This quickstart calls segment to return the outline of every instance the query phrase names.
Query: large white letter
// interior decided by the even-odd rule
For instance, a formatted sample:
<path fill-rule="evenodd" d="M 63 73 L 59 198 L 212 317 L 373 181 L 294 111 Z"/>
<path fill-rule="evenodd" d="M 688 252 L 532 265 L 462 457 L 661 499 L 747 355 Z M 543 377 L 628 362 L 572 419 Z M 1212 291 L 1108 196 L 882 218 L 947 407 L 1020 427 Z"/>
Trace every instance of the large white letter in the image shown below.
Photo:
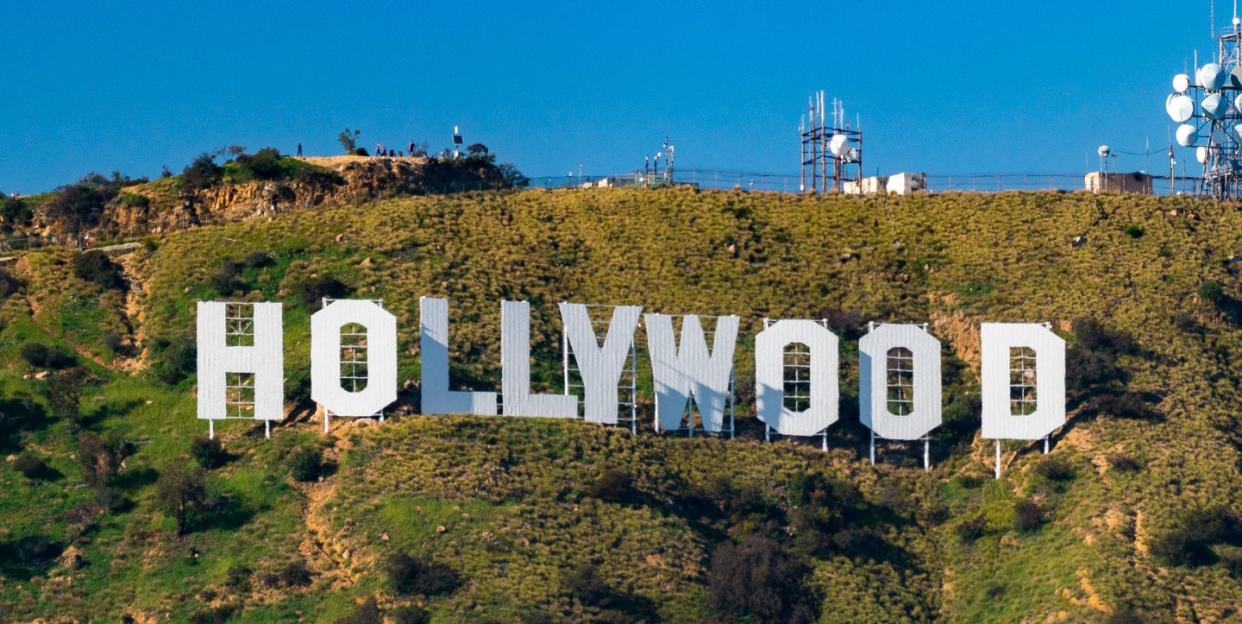
<path fill-rule="evenodd" d="M 1043 438 L 1065 422 L 1065 341 L 1041 324 L 982 323 L 981 330 L 982 438 L 989 439 L 1034 440 Z"/>
<path fill-rule="evenodd" d="M 672 316 L 659 314 L 644 315 L 655 390 L 656 412 L 656 430 L 680 429 L 683 414 L 692 395 L 698 408 L 705 432 L 722 432 L 729 382 L 733 367 L 733 357 L 739 323 L 738 316 L 717 317 L 712 349 L 709 353 L 698 315 L 683 316 L 680 345 L 675 340 Z"/>
<path fill-rule="evenodd" d="M 311 316 L 311 398 L 336 416 L 365 417 L 378 413 L 397 398 L 397 333 L 396 318 L 376 303 L 368 300 L 336 300 Z M 341 328 L 348 324 L 357 324 L 365 327 L 367 383 L 365 389 L 355 392 L 344 389 L 341 383 Z"/>
<path fill-rule="evenodd" d="M 497 395 L 493 392 L 476 392 L 454 391 L 449 390 L 448 326 L 448 302 L 444 299 L 420 297 L 421 404 L 423 414 L 448 414 L 467 413 L 477 415 L 497 415 Z"/>
<path fill-rule="evenodd" d="M 508 416 L 535 416 L 565 418 L 576 418 L 576 397 L 570 395 L 530 394 L 530 346 L 529 303 L 524 301 L 516 302 L 502 301 L 502 395 L 503 413 Z"/>
<path fill-rule="evenodd" d="M 227 373 L 253 374 L 254 402 L 253 414 L 256 420 L 283 420 L 283 342 L 282 305 L 277 303 L 232 304 L 199 301 L 197 305 L 197 418 L 215 420 L 226 418 Z M 243 337 L 254 346 L 229 346 L 229 336 Z M 228 318 L 226 308 L 234 308 L 238 313 L 238 318 Z M 241 308 L 254 313 L 242 315 Z M 231 324 L 236 331 L 227 329 Z"/>
<path fill-rule="evenodd" d="M 756 412 L 759 419 L 782 435 L 799 436 L 812 436 L 823 431 L 838 419 L 838 337 L 814 320 L 779 320 L 756 335 Z M 808 346 L 810 363 L 809 370 L 810 392 L 809 408 L 800 412 L 794 412 L 784 407 L 784 348 L 793 342 Z"/>
<path fill-rule="evenodd" d="M 584 419 L 588 422 L 616 425 L 618 416 L 618 385 L 623 368 L 631 350 L 634 334 L 641 312 L 641 306 L 615 306 L 602 348 L 592 325 L 587 305 L 562 302 L 559 307 L 571 350 L 583 382 L 585 398 Z"/>
<path fill-rule="evenodd" d="M 942 412 L 940 342 L 918 325 L 903 324 L 881 324 L 859 340 L 860 422 L 882 438 L 896 440 L 918 440 L 941 424 Z"/>

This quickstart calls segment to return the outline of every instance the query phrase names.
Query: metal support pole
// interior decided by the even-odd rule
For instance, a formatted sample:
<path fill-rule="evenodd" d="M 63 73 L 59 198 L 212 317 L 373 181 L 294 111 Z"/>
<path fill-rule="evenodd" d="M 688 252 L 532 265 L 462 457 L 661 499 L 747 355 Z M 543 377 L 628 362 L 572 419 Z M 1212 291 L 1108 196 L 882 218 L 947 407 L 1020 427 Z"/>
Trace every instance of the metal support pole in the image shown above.
<path fill-rule="evenodd" d="M 875 436 L 874 431 L 871 431 L 869 438 L 870 441 L 869 446 L 869 457 L 870 463 L 873 467 L 875 464 Z"/>
<path fill-rule="evenodd" d="M 1050 449 L 1050 437 L 1046 436 L 1044 439 L 1044 443 L 1043 454 L 1048 454 Z"/>
<path fill-rule="evenodd" d="M 271 435 L 270 422 L 272 421 L 264 419 L 265 429 L 265 439 L 270 439 Z"/>
<path fill-rule="evenodd" d="M 930 440 L 929 436 L 925 436 L 923 442 L 924 440 L 924 463 L 925 471 L 930 471 Z"/>
<path fill-rule="evenodd" d="M 563 355 L 562 362 L 563 372 L 564 395 L 570 395 L 569 380 L 569 347 L 567 331 L 563 331 L 562 341 Z"/>
<path fill-rule="evenodd" d="M 826 428 L 823 433 L 822 440 L 822 448 L 823 452 L 828 452 L 828 434 Z"/>
<path fill-rule="evenodd" d="M 734 379 L 731 372 L 730 376 L 729 387 L 729 429 L 730 439 L 734 439 L 735 435 L 734 402 Z"/>
<path fill-rule="evenodd" d="M 324 411 L 323 422 L 323 433 L 325 434 L 329 433 L 329 425 L 330 413 L 325 407 Z"/>
<path fill-rule="evenodd" d="M 998 438 L 996 441 L 995 462 L 995 478 L 998 479 L 1001 477 L 1001 442 Z"/>
<path fill-rule="evenodd" d="M 765 442 L 769 442 L 770 440 L 770 428 L 765 422 Z"/>
<path fill-rule="evenodd" d="M 214 439 L 214 421 L 213 419 L 209 419 L 209 439 Z"/>
<path fill-rule="evenodd" d="M 636 343 L 631 341 L 631 368 L 630 391 L 631 425 L 631 435 L 637 435 L 637 410 L 636 406 L 637 398 L 637 358 Z"/>
<path fill-rule="evenodd" d="M 378 416 L 378 419 L 381 424 L 385 421 L 385 417 L 383 412 L 381 411 Z"/>

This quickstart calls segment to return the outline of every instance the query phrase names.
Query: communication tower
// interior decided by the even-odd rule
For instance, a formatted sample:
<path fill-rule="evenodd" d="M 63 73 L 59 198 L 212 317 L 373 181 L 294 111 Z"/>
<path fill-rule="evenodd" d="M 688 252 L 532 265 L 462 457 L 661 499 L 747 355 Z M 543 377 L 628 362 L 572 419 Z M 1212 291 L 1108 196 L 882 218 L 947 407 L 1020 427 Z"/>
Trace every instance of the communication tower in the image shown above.
<path fill-rule="evenodd" d="M 1218 48 L 1211 62 L 1195 68 L 1192 76 L 1188 73 L 1178 73 L 1172 80 L 1173 92 L 1166 97 L 1166 112 L 1178 126 L 1174 133 L 1175 142 L 1181 147 L 1194 149 L 1195 159 L 1204 168 L 1198 192 L 1216 199 L 1237 199 L 1242 193 L 1242 19 L 1238 18 L 1236 0 L 1231 27 L 1218 36 Z M 1171 170 L 1175 159 L 1170 154 Z"/>
<path fill-rule="evenodd" d="M 831 121 L 827 119 L 824 90 L 809 97 L 807 113 L 802 116 L 799 128 L 801 144 L 801 166 L 800 191 L 823 193 L 830 191 L 843 192 L 847 182 L 858 182 L 862 177 L 862 133 L 859 127 L 850 127 L 846 121 L 843 103 L 835 97 L 832 101 Z"/>

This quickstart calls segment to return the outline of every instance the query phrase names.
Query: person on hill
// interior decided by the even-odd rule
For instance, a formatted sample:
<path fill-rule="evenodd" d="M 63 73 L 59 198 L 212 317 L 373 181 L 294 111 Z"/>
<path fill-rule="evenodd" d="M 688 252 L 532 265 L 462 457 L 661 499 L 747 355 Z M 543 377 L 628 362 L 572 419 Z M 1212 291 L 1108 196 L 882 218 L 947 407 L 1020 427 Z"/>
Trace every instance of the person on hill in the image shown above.
<path fill-rule="evenodd" d="M 297 157 L 299 157 L 299 158 L 303 156 L 303 147 L 301 143 L 299 142 L 296 149 L 297 153 Z"/>
<path fill-rule="evenodd" d="M 416 147 L 414 141 L 410 141 L 407 152 L 408 154 L 413 155 Z"/>

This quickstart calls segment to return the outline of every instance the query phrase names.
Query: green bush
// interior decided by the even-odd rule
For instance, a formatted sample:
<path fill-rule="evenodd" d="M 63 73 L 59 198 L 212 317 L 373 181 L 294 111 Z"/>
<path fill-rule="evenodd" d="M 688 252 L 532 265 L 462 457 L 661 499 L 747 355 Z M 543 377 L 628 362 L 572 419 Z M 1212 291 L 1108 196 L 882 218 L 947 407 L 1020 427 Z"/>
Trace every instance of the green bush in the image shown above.
<path fill-rule="evenodd" d="M 1202 283 L 1199 287 L 1197 292 L 1200 298 L 1210 302 L 1215 303 L 1222 301 L 1225 295 L 1223 286 L 1217 281 L 1209 280 Z"/>
<path fill-rule="evenodd" d="M 243 564 L 236 564 L 229 567 L 227 571 L 225 585 L 231 590 L 238 592 L 244 592 L 249 590 L 253 571 L 251 568 Z"/>
<path fill-rule="evenodd" d="M 629 502 L 634 497 L 633 480 L 630 474 L 622 469 L 614 468 L 609 468 L 597 477 L 588 488 L 587 495 L 601 501 L 620 504 Z"/>
<path fill-rule="evenodd" d="M 157 378 L 162 382 L 169 385 L 176 385 L 190 376 L 195 372 L 197 365 L 197 353 L 195 345 L 192 339 L 181 339 L 175 340 L 157 339 L 152 347 L 155 352 L 153 370 Z"/>
<path fill-rule="evenodd" d="M 21 291 L 22 285 L 20 281 L 10 274 L 7 270 L 0 268 L 0 299 L 6 298 Z"/>
<path fill-rule="evenodd" d="M 323 467 L 321 450 L 317 447 L 312 445 L 305 445 L 294 448 L 287 456 L 287 461 L 291 475 L 295 480 L 303 482 L 315 481 L 321 476 Z"/>
<path fill-rule="evenodd" d="M 388 618 L 395 624 L 427 624 L 431 619 L 431 614 L 426 610 L 416 605 L 408 605 L 393 609 L 387 613 Z"/>
<path fill-rule="evenodd" d="M 1125 233 L 1132 238 L 1139 238 L 1143 236 L 1145 232 L 1143 227 L 1135 224 L 1131 224 L 1124 229 Z"/>
<path fill-rule="evenodd" d="M 1070 463 L 1061 457 L 1053 456 L 1049 456 L 1034 466 L 1034 473 L 1050 481 L 1061 482 L 1072 480 L 1075 475 L 1073 467 Z"/>
<path fill-rule="evenodd" d="M 323 298 L 337 299 L 346 297 L 353 292 L 350 287 L 334 277 L 324 276 L 300 282 L 294 286 L 293 291 L 295 296 L 305 305 L 312 308 L 318 305 Z"/>
<path fill-rule="evenodd" d="M 400 595 L 412 595 L 435 596 L 450 593 L 456 589 L 460 583 L 458 575 L 452 568 L 436 562 L 427 560 L 405 553 L 397 553 L 387 559 L 384 566 L 388 587 L 394 593 Z"/>
<path fill-rule="evenodd" d="M 238 266 L 231 261 L 225 261 L 217 271 L 211 276 L 211 284 L 213 289 L 219 294 L 226 297 L 230 296 L 236 291 L 245 289 L 245 282 L 241 279 Z"/>
<path fill-rule="evenodd" d="M 813 593 L 804 586 L 811 571 L 811 565 L 802 558 L 784 551 L 776 541 L 764 536 L 753 534 L 743 538 L 737 544 L 727 540 L 717 546 L 712 554 L 708 578 L 712 607 L 731 619 L 770 622 L 813 622 L 817 617 Z"/>
<path fill-rule="evenodd" d="M 160 473 L 155 485 L 157 508 L 175 520 L 178 535 L 184 535 L 187 529 L 190 516 L 202 507 L 206 499 L 206 486 L 202 469 L 197 466 L 188 465 L 183 461 L 175 460 L 164 466 Z"/>
<path fill-rule="evenodd" d="M 82 470 L 83 477 L 87 484 L 97 489 L 105 487 L 116 475 L 124 458 L 121 445 L 114 440 L 107 440 L 92 432 L 86 432 L 80 435 L 76 455 Z"/>
<path fill-rule="evenodd" d="M 304 562 L 300 560 L 295 560 L 284 565 L 276 572 L 276 578 L 279 583 L 286 587 L 301 587 L 309 585 L 312 579 L 311 572 Z"/>
<path fill-rule="evenodd" d="M 1198 566 L 1216 563 L 1219 558 L 1212 546 L 1220 544 L 1242 545 L 1242 522 L 1232 510 L 1225 506 L 1203 509 L 1192 509 L 1179 513 L 1173 527 L 1158 534 L 1149 544 L 1149 552 L 1160 561 L 1168 565 Z"/>
<path fill-rule="evenodd" d="M 1037 504 L 1030 500 L 1024 499 L 1016 502 L 1014 506 L 1014 528 L 1020 532 L 1027 533 L 1036 531 L 1044 524 L 1044 516 L 1043 511 Z"/>
<path fill-rule="evenodd" d="M 222 178 L 222 169 L 215 162 L 211 155 L 203 154 L 194 159 L 183 171 L 181 175 L 181 186 L 184 191 L 190 194 L 216 186 Z"/>
<path fill-rule="evenodd" d="M 127 282 L 124 277 L 123 268 L 118 264 L 114 262 L 102 251 L 87 251 L 74 256 L 74 269 L 77 276 L 106 290 L 124 290 Z"/>
<path fill-rule="evenodd" d="M 336 619 L 334 624 L 382 624 L 383 620 L 375 597 L 369 597 L 361 603 L 356 605 L 350 614 L 341 618 Z"/>
<path fill-rule="evenodd" d="M 198 436 L 191 443 L 190 454 L 201 467 L 210 470 L 224 465 L 229 460 L 229 455 L 219 440 L 205 436 Z"/>
<path fill-rule="evenodd" d="M 964 543 L 970 543 L 975 541 L 982 537 L 986 529 L 987 521 L 985 517 L 980 514 L 968 518 L 960 522 L 954 527 L 954 531 L 960 541 Z"/>

